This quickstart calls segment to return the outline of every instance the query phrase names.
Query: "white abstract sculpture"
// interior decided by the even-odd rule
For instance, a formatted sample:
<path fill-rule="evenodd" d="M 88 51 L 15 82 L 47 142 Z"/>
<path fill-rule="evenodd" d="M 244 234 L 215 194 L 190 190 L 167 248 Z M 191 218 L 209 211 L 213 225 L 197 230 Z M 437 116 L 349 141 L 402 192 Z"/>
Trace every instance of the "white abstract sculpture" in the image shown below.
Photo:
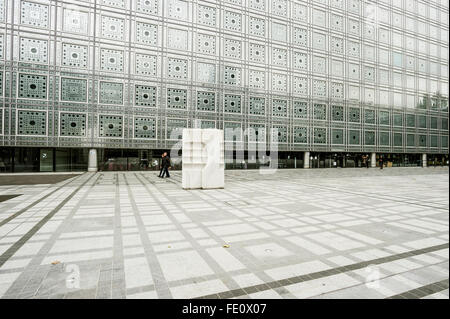
<path fill-rule="evenodd" d="M 182 150 L 182 187 L 185 189 L 196 189 L 200 188 L 205 189 L 224 188 L 224 138 L 222 130 L 214 129 L 183 129 Z"/>

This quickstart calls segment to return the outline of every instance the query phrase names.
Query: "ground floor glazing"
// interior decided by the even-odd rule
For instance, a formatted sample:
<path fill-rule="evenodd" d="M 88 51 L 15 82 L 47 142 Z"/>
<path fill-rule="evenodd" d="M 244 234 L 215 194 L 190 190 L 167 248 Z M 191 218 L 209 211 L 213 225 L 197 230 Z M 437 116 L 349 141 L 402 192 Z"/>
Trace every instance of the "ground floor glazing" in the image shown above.
<path fill-rule="evenodd" d="M 86 171 L 88 166 L 89 154 L 88 148 L 0 147 L 0 172 L 51 172 Z M 367 156 L 368 166 L 379 167 L 379 158 L 383 158 L 384 167 L 405 167 L 424 166 L 424 154 L 414 153 L 403 154 L 397 153 L 376 153 L 374 158 L 373 153 L 321 152 L 278 152 L 278 168 L 283 169 L 308 168 L 345 168 L 366 167 L 363 156 Z M 97 149 L 97 166 L 99 171 L 133 171 L 160 170 L 161 154 L 167 150 L 143 149 Z M 265 161 L 261 161 L 245 152 L 239 156 L 233 154 L 233 160 L 227 160 L 226 169 L 256 169 L 269 164 Z M 449 166 L 449 154 L 426 154 L 426 166 Z M 181 169 L 181 162 L 172 164 L 172 168 L 176 170 Z M 371 163 L 375 159 L 375 165 Z"/>

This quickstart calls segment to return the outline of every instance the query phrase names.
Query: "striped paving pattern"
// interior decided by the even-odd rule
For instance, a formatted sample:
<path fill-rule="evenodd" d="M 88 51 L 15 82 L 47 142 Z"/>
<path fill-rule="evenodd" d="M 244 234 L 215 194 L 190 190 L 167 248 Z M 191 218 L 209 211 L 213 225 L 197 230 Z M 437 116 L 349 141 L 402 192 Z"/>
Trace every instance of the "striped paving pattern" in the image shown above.
<path fill-rule="evenodd" d="M 157 172 L 110 172 L 86 173 L 55 184 L 19 185 L 0 185 L 0 195 L 8 199 L 0 203 L 0 298 L 427 298 L 448 298 L 449 216 L 448 168 L 391 168 L 386 170 L 368 169 L 279 170 L 273 174 L 261 174 L 257 171 L 226 171 L 226 188 L 218 190 L 181 190 L 181 172 L 173 172 L 170 179 L 157 179 Z"/>

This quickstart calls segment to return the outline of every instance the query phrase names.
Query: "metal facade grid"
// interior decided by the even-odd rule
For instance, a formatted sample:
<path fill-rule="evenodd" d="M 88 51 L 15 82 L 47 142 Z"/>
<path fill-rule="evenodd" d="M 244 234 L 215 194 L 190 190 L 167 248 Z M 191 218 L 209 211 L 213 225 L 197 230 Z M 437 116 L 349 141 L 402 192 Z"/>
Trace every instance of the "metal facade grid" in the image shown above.
<path fill-rule="evenodd" d="M 0 146 L 28 146 L 130 148 L 167 148 L 177 141 L 170 135 L 177 127 L 262 128 L 268 142 L 271 128 L 278 128 L 279 150 L 409 152 L 448 153 L 448 1 L 390 0 L 379 1 L 357 0 L 229 0 L 215 1 L 189 0 L 98 0 L 92 1 L 0 0 Z M 241 134 L 247 148 L 253 137 Z M 116 121 L 105 126 L 105 120 Z"/>

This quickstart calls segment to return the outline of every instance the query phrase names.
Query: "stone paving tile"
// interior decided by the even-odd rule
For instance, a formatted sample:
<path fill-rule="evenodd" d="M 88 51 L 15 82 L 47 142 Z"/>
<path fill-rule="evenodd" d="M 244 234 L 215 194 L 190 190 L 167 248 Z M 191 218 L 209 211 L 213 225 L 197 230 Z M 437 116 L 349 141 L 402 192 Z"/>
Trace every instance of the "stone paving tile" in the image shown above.
<path fill-rule="evenodd" d="M 0 298 L 9 298 L 246 298 L 448 298 L 448 259 L 449 217 L 448 168 L 392 168 L 381 171 L 373 169 L 279 170 L 274 174 L 262 175 L 257 171 L 226 171 L 226 188 L 216 190 L 181 190 L 181 172 L 173 172 L 171 179 L 158 179 L 155 172 L 112 172 L 88 173 L 54 184 L 30 186 L 24 185 L 0 185 L 0 195 L 23 194 L 0 203 Z"/>

